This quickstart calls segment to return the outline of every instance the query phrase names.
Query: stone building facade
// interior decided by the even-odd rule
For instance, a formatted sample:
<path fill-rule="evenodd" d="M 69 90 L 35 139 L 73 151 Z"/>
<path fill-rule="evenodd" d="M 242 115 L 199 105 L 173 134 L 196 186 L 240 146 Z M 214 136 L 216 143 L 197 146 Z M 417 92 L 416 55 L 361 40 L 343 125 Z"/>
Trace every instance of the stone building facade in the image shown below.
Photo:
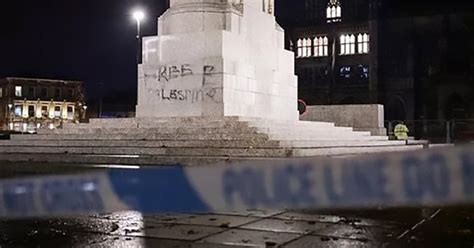
<path fill-rule="evenodd" d="M 442 120 L 474 118 L 474 101 L 470 100 L 474 92 L 474 78 L 472 72 L 474 67 L 474 33 L 471 28 L 474 24 L 473 10 L 461 5 L 444 5 L 440 8 L 430 3 L 424 4 L 397 5 L 397 1 L 383 0 L 306 0 L 293 2 L 285 6 L 286 10 L 279 13 L 277 5 L 277 14 L 280 23 L 286 30 L 287 48 L 295 51 L 296 61 L 296 73 L 299 77 L 299 98 L 312 105 L 321 104 L 381 104 L 385 106 L 386 120 Z"/>
<path fill-rule="evenodd" d="M 74 81 L 51 80 L 23 78 L 6 78 L 0 80 L 0 126 L 4 130 L 23 132 L 34 132 L 39 128 L 48 128 L 53 129 L 58 127 L 65 123 L 78 122 L 84 118 L 87 107 L 84 100 L 84 90 L 82 82 Z"/>

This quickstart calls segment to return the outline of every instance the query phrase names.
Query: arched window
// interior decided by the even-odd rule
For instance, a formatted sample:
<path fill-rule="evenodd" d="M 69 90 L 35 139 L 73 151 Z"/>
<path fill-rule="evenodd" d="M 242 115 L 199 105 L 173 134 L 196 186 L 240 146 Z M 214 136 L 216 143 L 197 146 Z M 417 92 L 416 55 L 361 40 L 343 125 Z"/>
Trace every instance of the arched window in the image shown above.
<path fill-rule="evenodd" d="M 361 54 L 367 54 L 369 51 L 369 35 L 366 33 L 362 34 L 358 34 L 357 40 L 358 46 L 358 53 Z"/>
<path fill-rule="evenodd" d="M 303 58 L 306 57 L 310 57 L 312 53 L 312 40 L 309 38 L 302 38 L 297 40 L 297 57 Z"/>
<path fill-rule="evenodd" d="M 305 49 L 306 51 L 305 52 L 306 56 L 304 57 L 310 57 L 312 53 L 312 46 L 311 42 L 312 42 L 310 38 L 307 38 L 306 40 Z"/>
<path fill-rule="evenodd" d="M 302 57 L 303 55 L 303 41 L 302 39 L 298 39 L 297 44 L 297 57 Z"/>
<path fill-rule="evenodd" d="M 355 54 L 355 50 L 356 44 L 355 39 L 355 35 L 351 34 L 347 34 L 349 35 L 342 35 L 340 38 L 340 54 L 342 55 L 346 55 Z"/>
<path fill-rule="evenodd" d="M 326 15 L 327 15 L 327 22 L 337 22 L 341 21 L 342 11 L 341 6 L 339 0 L 330 0 L 328 4 Z"/>
<path fill-rule="evenodd" d="M 313 42 L 314 46 L 314 50 L 313 55 L 315 57 L 323 57 L 328 56 L 328 39 L 325 35 L 324 37 L 318 37 L 314 38 Z"/>

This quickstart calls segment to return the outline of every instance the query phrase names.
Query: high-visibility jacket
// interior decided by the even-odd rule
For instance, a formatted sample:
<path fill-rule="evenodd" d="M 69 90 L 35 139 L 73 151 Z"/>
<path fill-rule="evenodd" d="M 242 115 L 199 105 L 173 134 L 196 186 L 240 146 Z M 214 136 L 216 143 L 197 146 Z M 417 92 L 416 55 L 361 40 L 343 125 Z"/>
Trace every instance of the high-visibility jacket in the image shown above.
<path fill-rule="evenodd" d="M 399 124 L 395 126 L 394 133 L 397 139 L 400 140 L 407 140 L 408 138 L 408 136 L 409 130 L 405 124 Z"/>

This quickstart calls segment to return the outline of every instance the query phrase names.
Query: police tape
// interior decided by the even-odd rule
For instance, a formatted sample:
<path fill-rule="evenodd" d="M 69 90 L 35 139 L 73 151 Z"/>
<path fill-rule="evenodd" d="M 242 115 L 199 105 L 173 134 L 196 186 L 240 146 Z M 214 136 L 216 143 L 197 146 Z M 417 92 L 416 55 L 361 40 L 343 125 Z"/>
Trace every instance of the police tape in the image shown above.
<path fill-rule="evenodd" d="M 112 170 L 86 174 L 0 180 L 0 217 L 60 216 L 64 215 L 112 212 L 122 210 L 134 210 L 152 214 L 186 212 L 234 211 L 252 209 L 347 208 L 448 205 L 474 203 L 474 146 L 457 148 L 447 148 L 394 154 L 368 155 L 342 159 L 304 159 L 237 162 L 233 164 L 224 163 L 206 167 L 196 167 L 168 166 L 136 170 Z"/>

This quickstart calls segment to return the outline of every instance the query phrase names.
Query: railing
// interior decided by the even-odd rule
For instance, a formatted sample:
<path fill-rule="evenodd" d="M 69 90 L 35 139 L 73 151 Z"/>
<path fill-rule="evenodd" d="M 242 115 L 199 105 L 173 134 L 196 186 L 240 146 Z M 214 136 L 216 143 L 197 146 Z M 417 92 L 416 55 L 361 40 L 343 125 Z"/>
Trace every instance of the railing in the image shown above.
<path fill-rule="evenodd" d="M 474 119 L 464 119 L 442 120 L 408 120 L 404 122 L 410 130 L 409 135 L 418 139 L 428 140 L 433 143 L 469 143 L 474 141 Z M 385 121 L 385 127 L 387 128 L 389 136 L 394 137 L 394 128 L 400 121 Z"/>

